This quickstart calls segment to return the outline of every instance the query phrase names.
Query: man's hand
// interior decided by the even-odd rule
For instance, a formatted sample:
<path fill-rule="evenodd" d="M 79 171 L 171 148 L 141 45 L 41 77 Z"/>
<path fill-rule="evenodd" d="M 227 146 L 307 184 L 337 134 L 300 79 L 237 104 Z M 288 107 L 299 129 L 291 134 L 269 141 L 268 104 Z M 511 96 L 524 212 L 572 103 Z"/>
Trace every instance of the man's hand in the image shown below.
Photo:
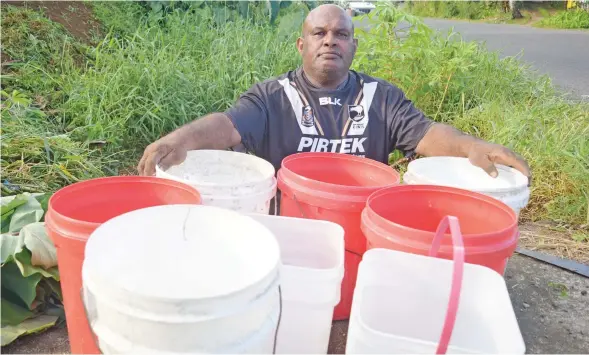
<path fill-rule="evenodd" d="M 531 184 L 531 172 L 528 163 L 519 155 L 507 148 L 503 146 L 480 141 L 471 145 L 468 154 L 468 159 L 472 164 L 481 168 L 487 172 L 491 177 L 498 177 L 498 172 L 494 164 L 501 164 L 515 168 L 527 177 L 528 177 L 528 183 Z"/>
<path fill-rule="evenodd" d="M 168 135 L 147 146 L 141 159 L 138 166 L 138 171 L 140 175 L 151 176 L 155 174 L 155 167 L 158 165 L 165 170 L 174 165 L 182 163 L 186 158 L 188 150 L 180 139 L 172 135 Z"/>
<path fill-rule="evenodd" d="M 528 163 L 519 155 L 507 148 L 503 146 L 486 142 L 482 140 L 463 133 L 453 127 L 439 123 L 434 123 L 419 143 L 416 150 L 417 153 L 424 156 L 444 156 L 467 157 L 472 164 L 481 168 L 487 172 L 491 177 L 497 177 L 498 172 L 494 164 L 501 164 L 515 168 L 528 178 L 528 184 L 531 184 L 531 172 Z"/>
<path fill-rule="evenodd" d="M 174 165 L 182 163 L 186 158 L 188 151 L 202 149 L 216 149 L 223 150 L 237 145 L 241 143 L 241 137 L 239 133 L 235 128 L 231 120 L 224 113 L 213 113 L 189 123 L 179 128 L 171 133 L 151 144 L 145 150 L 143 156 L 138 165 L 139 174 L 150 176 L 155 174 L 155 167 L 158 165 L 165 170 Z"/>

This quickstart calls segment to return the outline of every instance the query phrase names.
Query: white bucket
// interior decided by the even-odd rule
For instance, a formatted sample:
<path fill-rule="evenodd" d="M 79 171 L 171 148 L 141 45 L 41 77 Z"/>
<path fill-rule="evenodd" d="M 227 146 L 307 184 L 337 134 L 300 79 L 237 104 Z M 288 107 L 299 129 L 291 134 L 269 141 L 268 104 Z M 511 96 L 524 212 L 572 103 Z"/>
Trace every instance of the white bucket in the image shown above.
<path fill-rule="evenodd" d="M 478 265 L 464 263 L 464 251 L 461 241 L 454 251 L 455 260 L 449 260 L 386 249 L 370 249 L 365 253 L 359 266 L 357 282 L 354 293 L 345 354 L 409 354 L 457 353 L 468 354 L 480 353 L 507 354 L 525 354 L 525 345 L 512 306 L 504 279 L 495 271 Z M 434 255 L 446 228 L 438 228 L 442 230 L 435 239 L 430 255 Z"/>
<path fill-rule="evenodd" d="M 280 251 L 272 232 L 251 218 L 233 211 L 211 206 L 167 205 L 136 210 L 116 217 L 103 224 L 92 233 L 86 246 L 82 275 L 85 303 L 91 327 L 97 336 L 101 350 L 119 353 L 134 352 L 176 353 L 189 352 L 196 353 L 241 352 L 272 353 L 275 334 L 267 329 L 276 328 L 280 309 L 279 283 Z"/>
<path fill-rule="evenodd" d="M 332 222 L 279 216 L 259 215 L 249 215 L 254 219 L 267 227 L 275 236 L 280 246 L 282 266 L 281 271 L 281 286 L 283 303 L 282 313 L 278 332 L 276 354 L 326 354 L 328 348 L 334 309 L 340 300 L 340 292 L 344 271 L 344 229 L 339 225 Z"/>
<path fill-rule="evenodd" d="M 511 207 L 518 216 L 521 210 L 529 203 L 530 191 L 528 187 L 528 178 L 516 169 L 501 165 L 496 165 L 498 176 L 494 178 L 490 176 L 482 169 L 471 164 L 467 158 L 453 157 L 427 157 L 414 160 L 408 164 L 407 172 L 403 176 L 403 184 L 417 184 L 440 185 L 464 189 L 480 193 L 496 198 Z"/>
<path fill-rule="evenodd" d="M 200 193 L 203 205 L 210 205 L 247 213 L 259 213 L 268 214 L 271 200 L 276 195 L 276 185 L 275 170 L 272 164 L 258 157 L 248 154 L 239 152 L 219 150 L 190 150 L 185 161 L 164 171 L 156 165 L 156 176 L 182 182 L 192 186 Z"/>

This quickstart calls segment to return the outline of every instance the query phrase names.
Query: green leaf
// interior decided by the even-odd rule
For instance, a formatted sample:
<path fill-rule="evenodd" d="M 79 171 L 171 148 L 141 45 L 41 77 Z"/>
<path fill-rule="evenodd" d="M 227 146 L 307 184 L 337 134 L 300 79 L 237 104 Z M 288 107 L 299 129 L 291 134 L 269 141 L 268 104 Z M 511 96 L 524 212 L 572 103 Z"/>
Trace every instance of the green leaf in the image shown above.
<path fill-rule="evenodd" d="M 1 278 L 3 293 L 7 291 L 17 296 L 30 311 L 31 306 L 37 295 L 37 286 L 42 278 L 42 274 L 36 273 L 26 277 L 25 278 L 16 264 L 11 262 L 4 265 L 1 269 Z M 5 318 L 3 314 L 1 318 Z"/>
<path fill-rule="evenodd" d="M 55 325 L 56 321 L 58 320 L 58 316 L 46 315 L 43 315 L 27 320 L 15 326 L 3 326 L 1 329 L 1 345 L 4 346 L 12 342 L 19 337 L 23 335 L 27 335 L 36 333 L 41 332 Z"/>
<path fill-rule="evenodd" d="M 8 232 L 19 232 L 24 226 L 28 224 L 33 223 L 40 221 L 43 217 L 44 213 L 43 209 L 41 205 L 37 199 L 29 194 L 27 197 L 26 203 L 16 208 L 14 213 L 11 218 L 10 222 L 10 226 Z"/>
<path fill-rule="evenodd" d="M 34 313 L 27 309 L 11 302 L 4 298 L 4 295 L 2 295 L 1 304 L 1 314 L 2 336 L 4 336 L 4 326 L 17 325 L 34 315 Z"/>
<path fill-rule="evenodd" d="M 30 250 L 25 249 L 20 253 L 15 256 L 15 261 L 22 273 L 25 277 L 35 274 L 40 274 L 45 277 L 52 278 L 58 281 L 60 280 L 59 272 L 57 267 L 53 267 L 49 269 L 44 269 L 40 267 L 31 265 L 31 260 L 32 256 Z"/>
<path fill-rule="evenodd" d="M 24 241 L 24 245 L 31 253 L 31 266 L 40 266 L 45 269 L 49 269 L 57 265 L 57 254 L 55 246 L 49 237 L 46 231 L 44 222 L 38 222 L 29 224 L 22 228 L 19 235 Z"/>
<path fill-rule="evenodd" d="M 2 233 L 7 233 L 9 230 L 11 220 L 14 213 L 17 208 L 27 203 L 28 197 L 24 193 L 13 198 L 8 202 L 4 203 L 0 206 L 1 220 L 2 225 L 1 230 Z M 8 199 L 6 197 L 2 199 Z"/>

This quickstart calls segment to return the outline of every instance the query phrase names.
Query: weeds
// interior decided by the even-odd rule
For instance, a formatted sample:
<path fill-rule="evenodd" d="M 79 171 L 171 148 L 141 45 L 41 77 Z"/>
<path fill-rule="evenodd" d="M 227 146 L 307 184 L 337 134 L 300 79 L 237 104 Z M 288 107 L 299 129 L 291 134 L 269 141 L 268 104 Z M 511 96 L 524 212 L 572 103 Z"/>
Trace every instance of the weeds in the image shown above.
<path fill-rule="evenodd" d="M 585 9 L 577 9 L 559 12 L 554 16 L 545 18 L 534 25 L 540 27 L 544 27 L 566 29 L 589 29 L 589 11 L 583 10 Z"/>

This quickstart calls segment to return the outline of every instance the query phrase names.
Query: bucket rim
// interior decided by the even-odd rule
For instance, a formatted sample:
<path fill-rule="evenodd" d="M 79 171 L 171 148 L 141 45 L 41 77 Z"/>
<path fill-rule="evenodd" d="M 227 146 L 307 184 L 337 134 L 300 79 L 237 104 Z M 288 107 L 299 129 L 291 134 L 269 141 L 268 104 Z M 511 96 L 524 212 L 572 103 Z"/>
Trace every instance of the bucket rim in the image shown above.
<path fill-rule="evenodd" d="M 177 181 L 167 179 L 163 179 L 152 176 L 110 176 L 106 177 L 102 177 L 85 180 L 71 184 L 60 189 L 52 194 L 48 202 L 48 208 L 47 212 L 53 220 L 57 219 L 62 223 L 74 224 L 86 228 L 95 228 L 99 226 L 103 223 L 91 222 L 75 219 L 65 215 L 54 208 L 55 204 L 59 199 L 67 197 L 72 194 L 78 193 L 81 190 L 102 185 L 106 185 L 122 183 L 148 183 L 158 185 L 165 185 L 180 189 L 194 194 L 197 198 L 196 204 L 202 203 L 202 196 L 194 187 Z M 73 237 L 75 236 L 63 235 L 69 239 L 87 241 L 89 237 L 83 238 Z"/>
<path fill-rule="evenodd" d="M 301 152 L 299 153 L 292 154 L 283 159 L 280 170 L 282 170 L 282 174 L 288 174 L 288 178 L 294 178 L 300 182 L 311 183 L 318 187 L 344 189 L 356 192 L 366 192 L 378 190 L 400 184 L 401 180 L 401 174 L 395 169 L 386 164 L 380 162 L 370 158 L 363 158 L 348 154 L 341 153 L 321 152 Z M 318 157 L 342 160 L 349 160 L 365 164 L 365 165 L 377 168 L 382 171 L 389 172 L 396 177 L 396 182 L 390 184 L 367 186 L 353 186 L 336 184 L 313 179 L 300 175 L 289 168 L 286 164 L 299 159 L 305 159 L 318 158 Z"/>
<path fill-rule="evenodd" d="M 382 189 L 375 192 L 368 197 L 366 204 L 365 211 L 371 214 L 372 218 L 377 217 L 380 221 L 405 231 L 425 233 L 435 235 L 435 231 L 429 231 L 410 227 L 388 220 L 372 209 L 370 205 L 375 199 L 380 198 L 391 193 L 410 191 L 429 191 L 438 193 L 442 192 L 457 195 L 465 196 L 469 198 L 473 198 L 491 204 L 509 214 L 513 221 L 506 227 L 491 233 L 461 233 L 465 239 L 484 238 L 488 238 L 493 235 L 506 233 L 510 230 L 517 229 L 518 223 L 518 217 L 514 210 L 503 202 L 492 197 L 484 194 L 463 189 L 445 186 L 421 184 L 414 185 L 402 185 L 394 186 Z M 445 233 L 446 237 L 450 233 Z"/>
<path fill-rule="evenodd" d="M 158 163 L 155 167 L 156 171 L 156 176 L 159 178 L 164 178 L 184 183 L 192 186 L 197 185 L 208 188 L 221 187 L 226 188 L 242 186 L 248 184 L 261 184 L 271 182 L 276 175 L 276 170 L 270 162 L 258 156 L 246 153 L 226 150 L 204 149 L 195 149 L 187 152 L 187 159 L 189 154 L 205 153 L 224 154 L 230 156 L 237 156 L 237 154 L 241 154 L 240 158 L 249 160 L 265 166 L 273 172 L 270 176 L 259 179 L 242 182 L 236 184 L 234 183 L 225 183 L 227 184 L 212 182 L 198 182 L 192 181 L 178 177 L 167 172 L 171 167 L 166 170 L 162 169 Z M 183 162 L 174 166 L 184 163 L 184 160 Z M 157 176 L 158 173 L 162 176 Z"/>
<path fill-rule="evenodd" d="M 526 179 L 511 187 L 485 188 L 468 188 L 468 190 L 477 192 L 488 193 L 499 193 L 514 192 L 529 189 L 528 184 L 529 178 L 524 175 L 516 169 L 502 164 L 494 164 L 497 169 L 516 175 L 516 179 Z M 415 171 L 411 171 L 410 168 L 423 164 L 427 161 L 451 160 L 462 162 L 469 162 L 468 158 L 448 156 L 432 156 L 430 157 L 423 157 L 409 162 L 405 174 L 411 175 L 422 182 L 419 184 L 434 185 L 438 185 L 436 183 L 420 174 Z M 459 187 L 456 185 L 439 185 L 440 186 Z"/>

